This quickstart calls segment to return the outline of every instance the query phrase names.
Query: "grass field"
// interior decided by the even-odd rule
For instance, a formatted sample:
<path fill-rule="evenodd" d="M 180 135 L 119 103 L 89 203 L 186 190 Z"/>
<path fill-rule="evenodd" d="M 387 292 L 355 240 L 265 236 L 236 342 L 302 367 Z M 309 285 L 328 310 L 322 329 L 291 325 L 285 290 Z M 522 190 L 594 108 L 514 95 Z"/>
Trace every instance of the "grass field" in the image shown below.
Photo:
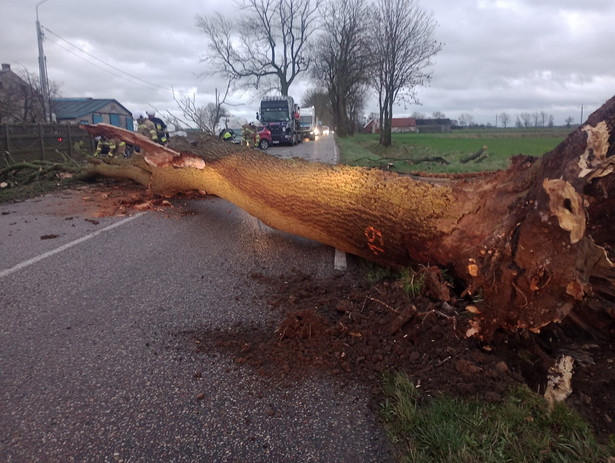
<path fill-rule="evenodd" d="M 387 398 L 380 408 L 392 440 L 405 450 L 400 460 L 406 463 L 439 463 L 556 462 L 585 463 L 612 462 L 615 449 L 615 440 L 599 443 L 588 425 L 574 412 L 564 404 L 558 403 L 551 412 L 543 397 L 530 391 L 524 386 L 510 392 L 501 403 L 487 403 L 482 401 L 458 399 L 447 396 L 439 396 L 426 400 L 412 382 L 404 374 L 389 374 L 384 380 L 383 389 Z"/>
<path fill-rule="evenodd" d="M 518 154 L 540 156 L 556 147 L 570 133 L 571 129 L 553 128 L 555 129 L 517 129 L 478 131 L 456 131 L 449 134 L 432 134 L 396 133 L 392 134 L 392 147 L 382 148 L 378 143 L 378 134 L 359 134 L 353 137 L 335 138 L 339 148 L 342 163 L 359 166 L 376 167 L 402 172 L 412 172 L 419 171 L 443 173 L 487 171 L 509 168 L 511 157 Z M 487 147 L 480 160 L 474 160 L 464 163 L 460 161 L 479 151 L 483 146 Z"/>

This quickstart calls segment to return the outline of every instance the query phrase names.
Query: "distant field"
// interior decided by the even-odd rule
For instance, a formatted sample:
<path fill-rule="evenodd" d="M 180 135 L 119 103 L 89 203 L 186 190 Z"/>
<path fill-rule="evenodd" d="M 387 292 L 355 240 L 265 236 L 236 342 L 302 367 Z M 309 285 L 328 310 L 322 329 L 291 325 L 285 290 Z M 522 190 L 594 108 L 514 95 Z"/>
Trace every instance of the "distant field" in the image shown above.
<path fill-rule="evenodd" d="M 413 134 L 409 133 L 392 135 L 393 144 L 388 150 L 378 145 L 378 135 L 362 134 L 344 139 L 336 138 L 340 153 L 341 162 L 345 164 L 372 167 L 379 167 L 400 172 L 422 171 L 444 173 L 469 172 L 505 169 L 509 167 L 511 157 L 518 154 L 540 156 L 556 147 L 573 129 L 517 129 L 478 131 L 461 131 L 448 134 Z M 462 163 L 461 160 L 479 151 L 483 146 L 487 147 L 482 160 Z"/>

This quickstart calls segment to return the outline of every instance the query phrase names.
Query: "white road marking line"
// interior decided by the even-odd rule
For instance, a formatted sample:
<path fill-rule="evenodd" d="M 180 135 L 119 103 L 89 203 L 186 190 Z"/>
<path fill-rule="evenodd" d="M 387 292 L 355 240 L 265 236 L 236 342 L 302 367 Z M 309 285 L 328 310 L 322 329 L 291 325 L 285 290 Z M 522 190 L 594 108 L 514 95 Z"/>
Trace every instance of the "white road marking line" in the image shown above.
<path fill-rule="evenodd" d="M 335 250 L 334 265 L 334 269 L 336 270 L 340 270 L 344 271 L 347 269 L 346 254 L 342 251 L 341 251 L 336 248 Z"/>
<path fill-rule="evenodd" d="M 16 265 L 11 268 L 0 271 L 0 278 L 5 277 L 15 272 L 38 262 L 48 257 L 52 256 L 68 249 L 74 246 L 97 236 L 107 231 L 111 230 L 137 218 L 145 214 L 147 212 L 140 212 L 132 216 L 121 220 L 113 224 L 82 237 L 71 242 L 65 244 L 53 250 L 46 252 L 35 257 L 22 262 Z"/>
<path fill-rule="evenodd" d="M 339 162 L 338 152 L 336 143 L 335 142 L 333 143 L 334 151 L 333 162 L 334 164 L 338 164 Z"/>
<path fill-rule="evenodd" d="M 334 269 L 337 270 L 346 271 L 347 268 L 346 255 L 344 252 L 337 249 L 335 249 L 334 265 Z M 333 144 L 334 150 L 333 163 L 335 164 L 339 163 L 339 159 L 338 155 L 339 155 L 335 141 Z"/>

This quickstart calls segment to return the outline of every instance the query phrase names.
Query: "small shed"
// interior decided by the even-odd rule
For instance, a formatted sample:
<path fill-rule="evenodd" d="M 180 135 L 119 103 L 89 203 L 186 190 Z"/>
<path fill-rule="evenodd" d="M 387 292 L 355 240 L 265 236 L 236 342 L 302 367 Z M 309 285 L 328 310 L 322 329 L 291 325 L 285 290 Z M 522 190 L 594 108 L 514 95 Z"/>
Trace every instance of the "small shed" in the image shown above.
<path fill-rule="evenodd" d="M 60 98 L 51 100 L 51 106 L 52 112 L 58 122 L 74 124 L 94 124 L 104 122 L 119 127 L 133 130 L 134 126 L 132 115 L 130 111 L 114 99 L 74 98 Z"/>

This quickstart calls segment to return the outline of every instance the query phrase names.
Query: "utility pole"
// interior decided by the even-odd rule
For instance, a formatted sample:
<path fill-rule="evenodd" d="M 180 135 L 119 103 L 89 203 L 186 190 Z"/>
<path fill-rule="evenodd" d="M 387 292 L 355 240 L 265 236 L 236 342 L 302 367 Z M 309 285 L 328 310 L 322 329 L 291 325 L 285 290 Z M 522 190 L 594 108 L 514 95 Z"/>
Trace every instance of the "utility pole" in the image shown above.
<path fill-rule="evenodd" d="M 584 121 L 583 116 L 583 112 L 584 106 L 585 105 L 581 104 L 581 113 L 580 124 L 578 125 L 582 125 Z"/>
<path fill-rule="evenodd" d="M 45 122 L 50 122 L 50 100 L 46 62 L 46 57 L 44 56 L 43 45 L 43 35 L 42 33 L 38 15 L 38 7 L 48 0 L 43 0 L 36 4 L 36 22 L 38 45 L 39 59 L 39 70 L 40 84 L 43 100 L 44 113 L 45 117 Z"/>

